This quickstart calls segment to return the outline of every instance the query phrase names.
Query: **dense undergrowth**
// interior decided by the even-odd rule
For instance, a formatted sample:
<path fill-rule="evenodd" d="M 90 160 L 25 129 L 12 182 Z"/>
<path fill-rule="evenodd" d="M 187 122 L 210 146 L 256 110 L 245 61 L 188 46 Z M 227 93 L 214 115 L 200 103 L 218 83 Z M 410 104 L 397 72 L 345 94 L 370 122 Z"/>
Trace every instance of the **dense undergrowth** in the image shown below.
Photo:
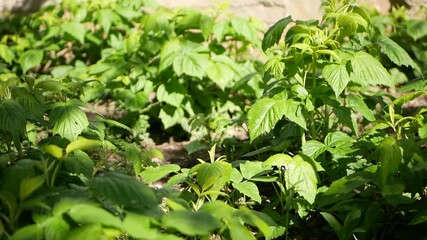
<path fill-rule="evenodd" d="M 175 10 L 164 8 L 149 0 L 67 1 L 27 16 L 10 16 L 2 20 L 0 27 L 0 239 L 269 239 L 423 239 L 427 221 L 427 108 L 407 104 L 426 95 L 427 21 L 408 19 L 404 8 L 395 9 L 388 17 L 368 11 L 349 1 L 329 0 L 324 2 L 325 13 L 322 20 L 297 21 L 287 16 L 268 29 L 261 40 L 263 26 L 258 21 L 227 14 L 225 4 L 203 11 L 184 8 Z M 189 140 L 187 151 L 207 150 L 210 156 L 187 168 L 174 164 L 158 165 L 155 160 L 163 158 L 161 151 L 140 147 L 148 141 L 159 142 L 168 137 Z M 228 133 L 235 128 L 247 129 L 249 139 L 236 138 Z M 148 186 L 161 179 L 164 185 L 160 188 Z"/>

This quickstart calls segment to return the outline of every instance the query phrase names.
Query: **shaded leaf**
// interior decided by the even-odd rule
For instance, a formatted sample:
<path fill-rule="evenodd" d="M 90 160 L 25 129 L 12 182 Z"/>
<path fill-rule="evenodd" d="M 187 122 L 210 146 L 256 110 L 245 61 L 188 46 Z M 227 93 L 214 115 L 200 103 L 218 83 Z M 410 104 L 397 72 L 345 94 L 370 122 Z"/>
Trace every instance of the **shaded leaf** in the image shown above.
<path fill-rule="evenodd" d="M 20 185 L 20 191 L 19 196 L 21 201 L 23 201 L 24 200 L 36 190 L 43 185 L 45 178 L 44 176 L 35 176 L 37 177 L 25 178 L 23 179 Z"/>
<path fill-rule="evenodd" d="M 74 150 L 72 154 L 67 156 L 64 160 L 63 165 L 64 163 L 64 167 L 68 172 L 78 174 L 82 174 L 86 177 L 89 178 L 93 176 L 95 166 L 93 161 L 89 156 L 89 155 L 84 152 L 80 150 Z"/>
<path fill-rule="evenodd" d="M 397 172 L 400 165 L 403 154 L 401 148 L 393 137 L 388 137 L 382 141 L 378 147 L 378 150 L 380 154 L 379 158 L 381 164 L 379 170 L 380 180 L 381 186 L 385 186 L 386 183 L 389 176 Z"/>
<path fill-rule="evenodd" d="M 282 35 L 284 30 L 286 27 L 292 20 L 291 15 L 280 20 L 267 30 L 262 41 L 262 49 L 265 51 L 272 46 L 277 43 L 278 43 Z"/>
<path fill-rule="evenodd" d="M 95 188 L 99 193 L 103 195 L 108 199 L 114 202 L 119 205 L 132 209 L 157 209 L 158 200 L 153 190 L 145 184 L 140 182 L 133 178 L 119 173 L 109 172 L 96 177 L 92 181 Z"/>
<path fill-rule="evenodd" d="M 410 36 L 416 41 L 426 36 L 427 36 L 427 22 L 423 20 L 412 19 L 407 21 L 407 32 L 409 36 Z"/>

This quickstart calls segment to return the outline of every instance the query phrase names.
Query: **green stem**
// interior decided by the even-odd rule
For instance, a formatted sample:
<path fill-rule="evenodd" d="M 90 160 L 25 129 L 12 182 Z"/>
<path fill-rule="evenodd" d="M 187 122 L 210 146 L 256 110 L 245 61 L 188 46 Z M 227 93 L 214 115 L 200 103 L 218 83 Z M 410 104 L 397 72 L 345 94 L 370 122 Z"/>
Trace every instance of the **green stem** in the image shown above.
<path fill-rule="evenodd" d="M 317 59 L 315 53 L 313 54 L 312 69 L 312 88 L 310 89 L 314 89 L 316 87 L 317 83 L 316 74 L 317 76 Z M 315 139 L 316 134 L 317 135 L 315 127 L 314 115 L 314 111 L 311 111 L 309 116 L 310 126 L 311 135 L 311 139 Z M 315 99 L 313 99 L 313 104 L 315 101 Z"/>
<path fill-rule="evenodd" d="M 325 126 L 323 127 L 325 127 L 324 130 L 324 136 L 326 136 L 329 130 L 329 106 L 327 105 L 325 105 L 324 122 Z"/>
<path fill-rule="evenodd" d="M 56 179 L 56 177 L 62 164 L 62 163 L 63 162 L 59 161 L 55 168 L 53 173 L 52 176 L 50 183 L 50 186 L 53 187 Z"/>

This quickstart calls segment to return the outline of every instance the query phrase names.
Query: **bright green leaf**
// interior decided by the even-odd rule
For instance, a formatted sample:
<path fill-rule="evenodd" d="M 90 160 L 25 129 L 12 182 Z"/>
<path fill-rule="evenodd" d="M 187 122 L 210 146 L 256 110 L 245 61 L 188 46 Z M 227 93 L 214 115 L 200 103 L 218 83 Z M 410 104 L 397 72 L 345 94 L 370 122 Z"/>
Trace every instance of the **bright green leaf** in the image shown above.
<path fill-rule="evenodd" d="M 30 225 L 19 228 L 15 233 L 14 231 L 13 235 L 8 239 L 11 240 L 42 240 L 43 238 L 43 231 L 41 227 L 35 224 Z"/>
<path fill-rule="evenodd" d="M 206 69 L 206 73 L 208 77 L 212 80 L 224 91 L 224 90 L 230 83 L 233 79 L 235 75 L 235 73 L 231 67 L 227 64 L 219 62 L 212 62 Z"/>
<path fill-rule="evenodd" d="M 68 215 L 75 221 L 80 224 L 95 223 L 99 223 L 105 226 L 114 227 L 120 229 L 122 225 L 120 218 L 107 211 L 100 207 L 92 205 L 85 204 L 81 204 L 73 207 L 68 211 Z"/>
<path fill-rule="evenodd" d="M 173 64 L 173 68 L 177 75 L 180 76 L 184 74 L 202 79 L 205 76 L 206 72 L 206 68 L 208 65 L 208 60 L 207 55 L 198 53 L 189 52 L 187 53 L 182 53 L 178 54 L 174 57 Z"/>
<path fill-rule="evenodd" d="M 51 110 L 50 115 L 50 121 L 53 125 L 53 133 L 58 134 L 62 137 L 66 138 L 72 141 L 76 139 L 81 132 L 88 127 L 89 123 L 88 119 L 84 111 L 76 105 L 72 103 L 63 103 L 56 106 Z"/>
<path fill-rule="evenodd" d="M 43 146 L 43 150 L 50 154 L 51 155 L 58 159 L 61 159 L 63 156 L 63 149 L 55 145 L 51 144 L 48 145 L 44 147 Z"/>
<path fill-rule="evenodd" d="M 151 183 L 160 179 L 164 177 L 170 173 L 177 172 L 180 170 L 180 166 L 173 164 L 168 164 L 166 165 L 162 165 L 155 167 L 148 167 L 138 175 L 143 179 L 144 183 Z"/>
<path fill-rule="evenodd" d="M 213 217 L 212 215 L 206 212 L 200 211 L 196 212 L 188 211 L 173 211 L 166 214 L 162 217 L 162 223 L 163 227 L 175 229 L 184 234 L 188 236 L 207 236 L 209 235 L 222 226 L 221 222 Z"/>
<path fill-rule="evenodd" d="M 66 239 L 65 238 L 70 228 L 69 224 L 64 220 L 62 216 L 58 215 L 60 216 L 53 216 L 48 219 L 43 225 L 44 236 L 46 240 Z"/>
<path fill-rule="evenodd" d="M 371 55 L 365 52 L 360 52 L 355 53 L 351 59 L 351 63 L 353 70 L 353 75 L 351 80 L 356 82 L 362 85 L 384 85 L 390 87 L 394 87 L 394 85 L 390 75 L 380 62 Z"/>
<path fill-rule="evenodd" d="M 322 143 L 316 140 L 308 140 L 302 147 L 302 153 L 314 159 L 315 159 L 324 152 L 326 151 L 327 147 Z"/>
<path fill-rule="evenodd" d="M 6 63 L 11 64 L 14 59 L 15 59 L 15 55 L 13 51 L 6 45 L 2 44 L 0 44 L 0 58 L 2 58 Z M 21 65 L 22 67 L 22 64 Z"/>
<path fill-rule="evenodd" d="M 73 21 L 69 22 L 66 22 L 62 24 L 62 32 L 63 30 L 66 34 L 67 33 L 77 40 L 82 44 L 84 43 L 84 39 L 86 31 L 86 30 L 83 24 L 78 22 L 74 22 Z"/>
<path fill-rule="evenodd" d="M 384 35 L 382 35 L 378 38 L 377 43 L 381 48 L 381 52 L 385 54 L 389 57 L 392 62 L 400 66 L 404 65 L 405 66 L 409 66 L 421 73 L 421 70 L 415 62 L 404 49 L 395 42 L 388 37 Z"/>
<path fill-rule="evenodd" d="M 79 136 L 77 139 L 68 144 L 65 150 L 67 154 L 76 150 L 90 150 L 100 146 L 102 146 L 102 142 L 98 140 L 89 139 Z"/>
<path fill-rule="evenodd" d="M 261 174 L 268 170 L 268 169 L 262 162 L 256 161 L 247 161 L 245 162 L 240 164 L 240 171 L 243 177 L 248 180 L 255 176 L 259 174 Z"/>
<path fill-rule="evenodd" d="M 19 59 L 19 62 L 21 66 L 23 73 L 25 73 L 29 70 L 35 67 L 41 63 L 43 59 L 43 51 L 41 50 L 28 50 L 22 54 Z"/>
<path fill-rule="evenodd" d="M 325 79 L 331 87 L 335 93 L 336 97 L 337 97 L 342 93 L 349 82 L 350 81 L 350 77 L 345 66 L 340 64 L 327 64 L 323 69 L 322 73 Z"/>
<path fill-rule="evenodd" d="M 237 183 L 234 183 L 231 185 L 241 193 L 249 197 L 255 201 L 259 203 L 261 203 L 261 199 L 258 188 L 256 184 L 252 182 L 241 182 Z"/>
<path fill-rule="evenodd" d="M 151 223 L 151 218 L 140 214 L 129 212 L 127 212 L 125 218 L 123 222 L 123 229 L 131 236 L 135 238 L 147 239 L 155 239 L 155 238 L 157 234 L 157 230 L 150 227 Z"/>

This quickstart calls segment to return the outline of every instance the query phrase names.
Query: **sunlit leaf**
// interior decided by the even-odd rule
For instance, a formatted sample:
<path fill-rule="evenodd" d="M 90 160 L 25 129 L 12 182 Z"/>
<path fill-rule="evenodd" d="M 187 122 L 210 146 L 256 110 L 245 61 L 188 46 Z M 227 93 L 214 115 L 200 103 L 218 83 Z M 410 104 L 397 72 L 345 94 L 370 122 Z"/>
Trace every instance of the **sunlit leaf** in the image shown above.
<path fill-rule="evenodd" d="M 6 45 L 2 44 L 0 44 L 0 58 L 2 58 L 6 63 L 11 64 L 13 59 L 15 59 L 15 55 L 13 51 Z"/>
<path fill-rule="evenodd" d="M 315 159 L 324 152 L 326 151 L 327 147 L 322 143 L 316 140 L 310 140 L 303 144 L 302 149 L 302 153 L 314 159 Z"/>
<path fill-rule="evenodd" d="M 157 234 L 157 230 L 152 228 L 151 227 L 151 221 L 150 217 L 139 214 L 128 212 L 125 217 L 124 221 L 123 222 L 123 227 L 126 232 L 131 236 L 135 238 L 139 238 L 143 239 L 146 238 L 150 239 L 151 238 L 155 238 Z"/>
<path fill-rule="evenodd" d="M 90 139 L 85 138 L 80 136 L 81 137 L 77 137 L 77 139 L 68 144 L 65 150 L 67 154 L 76 150 L 90 150 L 100 146 L 102 146 L 102 142 L 98 140 Z"/>
<path fill-rule="evenodd" d="M 43 147 L 43 150 L 50 154 L 51 155 L 58 159 L 61 159 L 63 156 L 63 149 L 58 146 L 53 144 L 50 144 Z"/>
<path fill-rule="evenodd" d="M 20 228 L 15 232 L 13 234 L 9 239 L 12 240 L 42 240 L 43 238 L 43 231 L 42 227 L 35 224 L 31 224 L 33 225 L 28 225 Z"/>
<path fill-rule="evenodd" d="M 53 130 L 52 128 L 54 134 L 58 134 L 62 137 L 66 138 L 72 141 L 77 139 L 77 137 L 82 131 L 88 127 L 89 123 L 88 119 L 85 113 L 78 105 L 71 103 L 63 103 L 59 104 L 52 109 L 49 116 L 50 117 L 50 121 L 53 125 Z"/>
<path fill-rule="evenodd" d="M 259 203 L 261 203 L 261 199 L 258 188 L 256 184 L 252 182 L 241 182 L 237 183 L 234 183 L 231 185 L 241 193 L 249 197 L 255 201 Z"/>
<path fill-rule="evenodd" d="M 25 73 L 29 70 L 35 67 L 41 63 L 43 58 L 43 51 L 41 50 L 36 50 L 32 49 L 34 50 L 28 50 L 21 55 L 19 59 L 19 62 L 21 66 L 23 73 Z"/>
<path fill-rule="evenodd" d="M 264 133 L 271 131 L 276 124 L 285 114 L 286 104 L 286 100 L 277 100 L 269 98 L 264 98 L 255 102 L 255 103 L 249 111 L 248 114 L 248 120 L 249 120 L 248 124 L 250 136 L 251 141 L 252 141 L 259 136 Z"/>
<path fill-rule="evenodd" d="M 81 43 L 83 44 L 86 31 L 86 30 L 83 24 L 78 22 L 70 21 L 66 21 L 68 22 L 63 23 L 61 27 L 63 32 L 67 33 L 77 40 Z"/>
<path fill-rule="evenodd" d="M 184 74 L 202 79 L 205 76 L 206 72 L 206 68 L 208 65 L 208 60 L 207 55 L 204 54 L 188 52 L 189 53 L 182 53 L 178 54 L 174 57 L 173 64 L 173 68 L 178 76 L 180 76 Z"/>
<path fill-rule="evenodd" d="M 163 227 L 175 229 L 184 234 L 188 236 L 207 236 L 209 235 L 222 226 L 221 222 L 208 213 L 203 211 L 194 212 L 190 211 L 174 211 L 164 215 L 162 219 L 162 223 Z"/>
<path fill-rule="evenodd" d="M 75 221 L 82 224 L 89 223 L 99 223 L 105 226 L 114 227 L 120 229 L 121 227 L 121 221 L 118 217 L 98 206 L 86 204 L 82 204 L 73 207 L 68 211 L 68 215 Z"/>
<path fill-rule="evenodd" d="M 353 76 L 351 80 L 364 85 L 383 85 L 391 87 L 394 87 L 394 84 L 392 80 L 390 75 L 380 62 L 371 55 L 365 52 L 360 51 L 354 54 L 351 60 L 351 64 L 353 69 Z"/>
<path fill-rule="evenodd" d="M 395 42 L 388 37 L 384 35 L 382 35 L 378 38 L 377 43 L 381 48 L 382 53 L 386 54 L 390 59 L 392 62 L 400 66 L 404 65 L 405 66 L 409 66 L 421 73 L 421 70 L 415 62 L 404 49 Z"/>
<path fill-rule="evenodd" d="M 322 73 L 325 79 L 331 87 L 335 93 L 336 97 L 337 97 L 342 93 L 349 82 L 350 81 L 350 77 L 344 65 L 338 64 L 327 64 L 323 69 Z"/>
<path fill-rule="evenodd" d="M 139 175 L 143 180 L 146 183 L 151 183 L 160 179 L 164 177 L 170 173 L 177 172 L 180 170 L 180 166 L 173 164 L 168 164 L 166 165 L 161 165 L 156 167 L 152 167 L 150 166 L 145 169 Z"/>

